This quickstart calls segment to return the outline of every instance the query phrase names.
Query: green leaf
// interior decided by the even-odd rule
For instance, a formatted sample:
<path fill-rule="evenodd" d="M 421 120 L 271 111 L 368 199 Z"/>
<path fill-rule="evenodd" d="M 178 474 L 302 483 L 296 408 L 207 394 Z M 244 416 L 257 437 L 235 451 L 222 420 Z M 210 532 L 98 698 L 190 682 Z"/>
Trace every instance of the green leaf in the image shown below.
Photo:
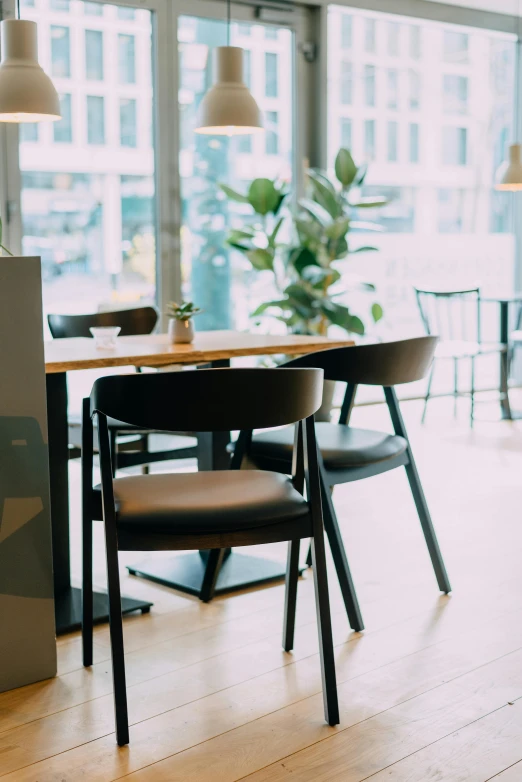
<path fill-rule="evenodd" d="M 331 224 L 331 218 L 327 210 L 317 203 L 312 200 L 307 198 L 304 198 L 299 201 L 299 205 L 321 224 L 324 228 Z"/>
<path fill-rule="evenodd" d="M 270 247 L 275 247 L 277 235 L 284 221 L 282 216 L 277 222 L 273 230 L 268 238 L 268 243 Z"/>
<path fill-rule="evenodd" d="M 300 242 L 304 243 L 308 240 L 314 242 L 314 243 L 320 241 L 322 232 L 322 226 L 318 224 L 315 220 L 310 220 L 307 215 L 306 219 L 294 218 L 294 223 Z"/>
<path fill-rule="evenodd" d="M 273 265 L 274 257 L 272 252 L 267 249 L 257 248 L 252 250 L 247 251 L 246 255 L 252 264 L 253 267 L 258 270 L 273 270 Z"/>
<path fill-rule="evenodd" d="M 336 156 L 335 165 L 335 173 L 338 180 L 344 187 L 349 187 L 355 180 L 357 173 L 357 167 L 354 162 L 350 152 L 346 148 L 341 148 Z"/>
<path fill-rule="evenodd" d="M 319 263 L 315 254 L 309 249 L 305 247 L 299 247 L 290 250 L 289 257 L 289 262 L 296 270 L 300 275 L 306 266 L 319 266 Z"/>
<path fill-rule="evenodd" d="M 379 322 L 382 318 L 384 313 L 383 314 L 383 309 L 381 305 L 377 303 L 373 303 L 371 308 L 371 312 L 373 319 L 375 323 Z"/>
<path fill-rule="evenodd" d="M 278 200 L 276 205 L 272 211 L 275 217 L 279 212 L 281 207 L 288 194 L 289 193 L 283 190 L 279 190 L 278 193 Z"/>
<path fill-rule="evenodd" d="M 266 302 L 262 304 L 254 310 L 251 314 L 252 317 L 258 316 L 264 314 L 269 308 L 276 307 L 283 309 L 288 308 L 288 299 L 282 300 L 275 300 Z"/>
<path fill-rule="evenodd" d="M 351 221 L 351 228 L 355 230 L 367 231 L 378 232 L 383 232 L 384 228 L 380 225 L 376 223 L 364 221 L 357 221 L 353 220 L 355 221 Z"/>
<path fill-rule="evenodd" d="M 304 268 L 301 275 L 304 280 L 310 283 L 313 287 L 323 289 L 324 287 L 325 280 L 328 280 L 328 287 L 329 287 L 338 281 L 341 276 L 337 270 L 332 268 L 325 268 L 317 266 L 309 266 Z"/>
<path fill-rule="evenodd" d="M 344 237 L 348 231 L 350 226 L 350 222 L 349 218 L 343 217 L 339 218 L 326 227 L 325 233 L 328 238 L 334 239 L 338 239 Z"/>
<path fill-rule="evenodd" d="M 323 181 L 312 172 L 309 172 L 309 177 L 313 194 L 314 200 L 326 210 L 333 219 L 337 218 L 342 212 L 342 205 L 340 204 L 336 193 L 332 186 L 328 186 L 323 183 Z"/>
<path fill-rule="evenodd" d="M 219 186 L 225 195 L 231 200 L 242 203 L 247 203 L 249 202 L 247 197 L 234 190 L 228 186 L 224 184 L 220 183 Z"/>
<path fill-rule="evenodd" d="M 355 202 L 350 204 L 352 206 L 355 208 L 370 208 L 381 207 L 389 203 L 389 199 L 383 197 L 364 197 Z"/>
<path fill-rule="evenodd" d="M 365 328 L 364 324 L 361 319 L 357 316 L 352 315 L 350 318 L 350 322 L 347 328 L 348 331 L 360 335 L 365 335 Z"/>
<path fill-rule="evenodd" d="M 226 241 L 229 246 L 244 252 L 246 252 L 252 249 L 251 242 L 254 236 L 254 232 L 232 229 L 228 235 Z M 248 243 L 247 243 L 243 240 L 248 240 Z"/>
<path fill-rule="evenodd" d="M 365 331 L 364 325 L 360 318 L 351 314 L 346 306 L 337 304 L 329 300 L 322 302 L 321 308 L 325 316 L 329 319 L 331 323 L 345 329 L 347 331 L 363 335 Z"/>
<path fill-rule="evenodd" d="M 347 255 L 348 251 L 348 245 L 346 239 L 343 237 L 335 240 L 329 239 L 327 243 L 327 249 L 329 257 L 335 260 L 339 260 L 343 258 Z"/>
<path fill-rule="evenodd" d="M 368 168 L 368 164 L 364 162 L 357 170 L 357 172 L 353 182 L 353 186 L 358 187 L 362 185 L 367 174 Z"/>
<path fill-rule="evenodd" d="M 352 254 L 366 252 L 377 252 L 378 248 L 371 246 L 361 246 L 363 247 L 359 247 L 354 250 L 350 250 L 351 255 Z"/>
<path fill-rule="evenodd" d="M 259 178 L 252 181 L 250 185 L 247 198 L 256 213 L 264 216 L 269 213 L 279 209 L 280 205 L 281 194 L 276 188 L 273 181 L 265 178 Z"/>

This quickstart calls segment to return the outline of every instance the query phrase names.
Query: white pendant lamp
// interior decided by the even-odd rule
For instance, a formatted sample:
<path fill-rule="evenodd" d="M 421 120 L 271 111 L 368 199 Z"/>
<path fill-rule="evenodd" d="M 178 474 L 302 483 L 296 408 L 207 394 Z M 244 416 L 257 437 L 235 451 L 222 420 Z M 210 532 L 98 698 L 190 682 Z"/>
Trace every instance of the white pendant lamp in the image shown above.
<path fill-rule="evenodd" d="M 503 162 L 497 171 L 495 188 L 500 191 L 510 191 L 512 192 L 522 190 L 522 163 L 521 156 L 522 148 L 520 144 L 516 143 L 509 146 L 509 157 L 508 161 Z"/>
<path fill-rule="evenodd" d="M 497 170 L 495 178 L 495 189 L 499 191 L 507 191 L 514 192 L 522 190 L 522 163 L 521 154 L 522 148 L 519 143 L 512 143 L 509 148 L 509 155 L 508 160 L 502 163 Z M 515 109 L 514 128 L 515 138 L 519 134 L 519 121 L 520 117 L 519 113 L 520 103 L 519 91 L 520 87 L 519 80 L 519 73 L 522 66 L 521 54 L 522 42 L 520 31 L 520 11 L 518 14 L 518 33 L 516 47 L 515 70 L 516 68 L 515 85 Z"/>
<path fill-rule="evenodd" d="M 231 9 L 229 0 L 227 0 L 227 46 L 217 47 L 214 51 L 214 71 L 217 77 L 215 83 L 202 99 L 198 112 L 196 133 L 211 135 L 229 135 L 251 134 L 263 131 L 262 117 L 260 109 L 243 80 L 243 48 L 230 46 Z"/>
<path fill-rule="evenodd" d="M 18 19 L 1 21 L 1 38 L 2 60 L 0 67 L 0 122 L 9 123 L 19 123 L 49 121 L 55 121 L 61 118 L 59 97 L 51 80 L 45 73 L 38 63 L 37 36 L 37 26 L 35 22 Z"/>

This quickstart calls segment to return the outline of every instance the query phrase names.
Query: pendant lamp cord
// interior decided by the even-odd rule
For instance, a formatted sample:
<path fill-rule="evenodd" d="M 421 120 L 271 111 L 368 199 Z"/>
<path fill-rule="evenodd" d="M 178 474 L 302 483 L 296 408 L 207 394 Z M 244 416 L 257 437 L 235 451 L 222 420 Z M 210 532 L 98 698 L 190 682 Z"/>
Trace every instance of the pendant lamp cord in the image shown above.
<path fill-rule="evenodd" d="M 230 46 L 230 41 L 231 21 L 231 0 L 227 0 L 227 46 Z M 19 4 L 20 0 L 18 0 Z"/>

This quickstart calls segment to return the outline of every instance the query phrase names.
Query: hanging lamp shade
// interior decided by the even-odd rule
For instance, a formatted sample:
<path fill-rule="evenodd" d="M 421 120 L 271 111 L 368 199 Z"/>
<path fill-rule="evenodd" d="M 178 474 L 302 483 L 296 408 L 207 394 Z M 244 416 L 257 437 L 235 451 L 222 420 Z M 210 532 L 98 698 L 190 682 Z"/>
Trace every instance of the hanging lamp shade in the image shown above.
<path fill-rule="evenodd" d="M 261 111 L 243 80 L 243 50 L 239 47 L 224 46 L 214 49 L 214 68 L 217 78 L 214 84 L 202 99 L 199 108 L 195 132 L 210 135 L 229 135 L 250 134 L 263 131 Z"/>
<path fill-rule="evenodd" d="M 507 162 L 502 163 L 497 172 L 495 188 L 502 191 L 515 191 L 522 190 L 522 165 L 521 154 L 522 148 L 520 144 L 512 144 L 509 148 L 509 158 Z"/>
<path fill-rule="evenodd" d="M 15 123 L 54 121 L 61 118 L 59 97 L 51 80 L 45 73 L 38 63 L 37 36 L 37 23 L 28 20 L 10 19 L 1 22 L 1 39 L 2 61 L 0 65 L 0 122 Z"/>

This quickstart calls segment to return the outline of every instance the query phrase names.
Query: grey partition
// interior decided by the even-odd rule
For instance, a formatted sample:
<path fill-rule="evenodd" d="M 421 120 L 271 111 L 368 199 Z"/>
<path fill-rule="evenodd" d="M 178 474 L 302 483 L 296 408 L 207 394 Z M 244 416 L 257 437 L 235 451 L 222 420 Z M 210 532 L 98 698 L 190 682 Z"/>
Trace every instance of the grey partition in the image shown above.
<path fill-rule="evenodd" d="M 0 365 L 1 371 L 0 394 L 0 691 L 16 687 L 53 676 L 56 672 L 56 657 L 47 444 L 46 404 L 40 260 L 36 258 L 14 258 L 0 257 Z"/>

